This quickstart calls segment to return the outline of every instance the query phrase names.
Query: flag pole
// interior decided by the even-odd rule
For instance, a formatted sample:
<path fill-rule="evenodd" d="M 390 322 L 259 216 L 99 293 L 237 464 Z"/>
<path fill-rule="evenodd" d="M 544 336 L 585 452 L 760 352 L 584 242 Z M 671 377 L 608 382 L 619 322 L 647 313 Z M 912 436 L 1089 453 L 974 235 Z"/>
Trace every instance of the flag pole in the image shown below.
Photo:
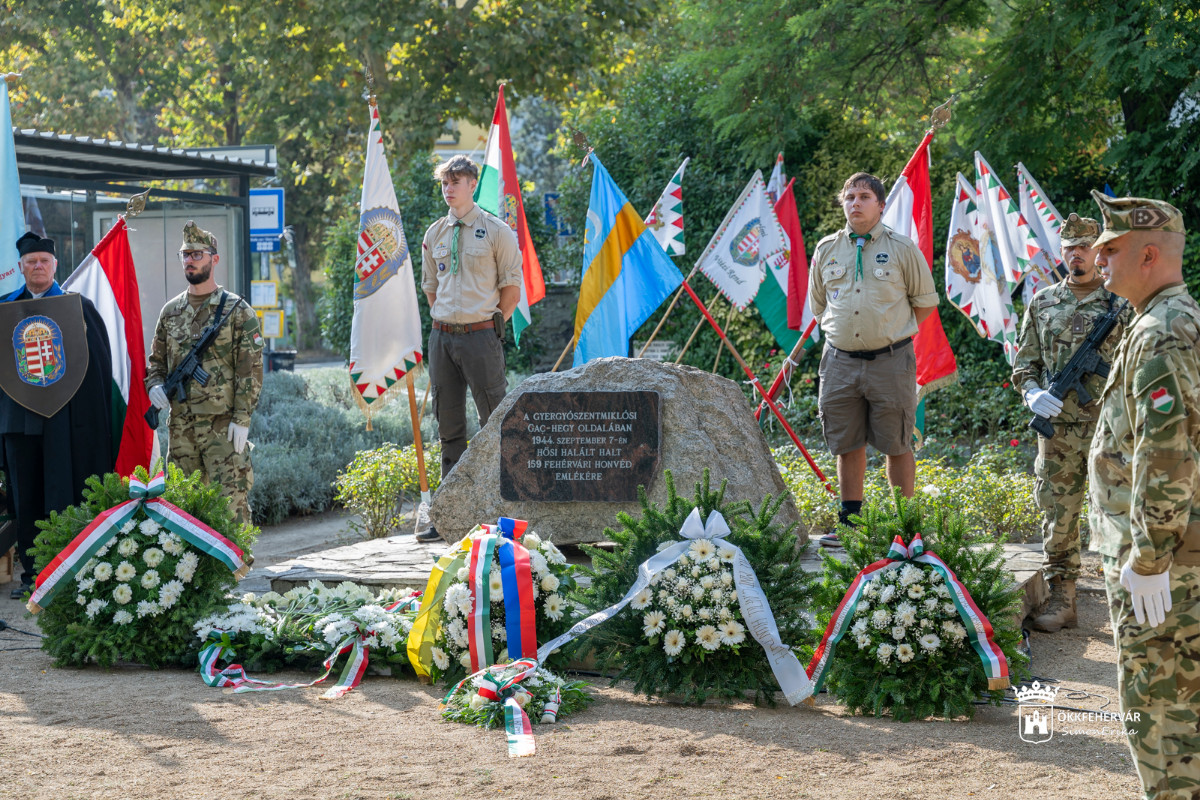
<path fill-rule="evenodd" d="M 681 363 L 683 357 L 705 323 L 703 315 L 693 330 L 675 361 L 677 365 Z M 709 304 L 710 306 L 719 296 L 719 292 L 710 299 Z"/>
<path fill-rule="evenodd" d="M 415 517 L 415 533 L 422 533 L 430 527 L 429 512 L 430 494 L 425 463 L 421 431 L 412 370 L 408 370 L 406 374 L 406 382 L 409 401 L 414 446 L 417 460 L 421 498 Z"/>
<path fill-rule="evenodd" d="M 575 335 L 573 333 L 571 338 L 566 345 L 550 371 L 551 373 L 556 372 L 558 368 L 567 354 L 575 346 Z"/>
<path fill-rule="evenodd" d="M 772 398 L 777 397 L 783 385 L 790 382 L 796 363 L 796 358 L 802 355 L 803 349 L 816 325 L 816 318 L 810 321 L 803 334 L 785 360 L 781 366 L 779 371 L 770 388 L 769 393 Z M 756 420 L 760 419 L 766 404 L 760 402 L 755 414 Z"/>
<path fill-rule="evenodd" d="M 833 488 L 829 481 L 812 458 L 772 398 L 767 395 L 757 377 L 749 367 L 735 347 L 692 289 L 686 280 L 682 286 L 702 312 L 705 318 L 717 333 L 750 380 L 750 382 L 761 395 L 816 475 L 830 494 L 837 496 L 837 492 Z"/>
<path fill-rule="evenodd" d="M 723 351 L 725 341 L 723 337 L 718 346 L 718 351 L 714 360 L 714 364 L 711 371 L 714 375 L 717 371 Z M 731 302 L 730 308 L 726 316 L 724 327 L 728 329 L 735 311 L 735 307 Z"/>
<path fill-rule="evenodd" d="M 682 284 L 680 288 L 676 293 L 668 307 L 654 330 L 647 341 L 638 353 L 637 357 L 641 358 L 649 347 L 650 343 L 654 341 L 657 335 L 671 313 L 683 292 Z M 694 266 L 690 273 L 684 278 L 685 283 L 694 276 L 699 266 Z"/>

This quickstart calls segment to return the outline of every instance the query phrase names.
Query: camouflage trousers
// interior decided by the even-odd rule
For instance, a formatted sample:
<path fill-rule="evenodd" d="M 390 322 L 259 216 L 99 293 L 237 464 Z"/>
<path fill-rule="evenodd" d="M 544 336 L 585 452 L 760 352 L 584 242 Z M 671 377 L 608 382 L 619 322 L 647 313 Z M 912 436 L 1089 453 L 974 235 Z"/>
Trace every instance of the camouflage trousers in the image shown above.
<path fill-rule="evenodd" d="M 1096 422 L 1077 422 L 1067 423 L 1054 421 L 1056 434 L 1051 440 L 1038 436 L 1038 455 L 1035 462 L 1036 488 L 1036 501 L 1042 512 L 1042 527 L 1044 558 L 1042 571 L 1047 581 L 1056 577 L 1074 581 L 1080 575 L 1080 514 L 1085 496 L 1085 484 L 1088 471 L 1087 458 Z"/>
<path fill-rule="evenodd" d="M 249 443 L 241 454 L 237 453 L 228 437 L 229 416 L 188 415 L 180 413 L 172 413 L 168 427 L 169 437 L 168 460 L 186 473 L 200 471 L 205 481 L 220 484 L 223 496 L 227 498 L 230 510 L 238 523 L 251 523 L 251 512 L 249 494 L 253 484 L 253 474 Z"/>
<path fill-rule="evenodd" d="M 1200 798 L 1200 566 L 1174 565 L 1171 570 L 1170 588 L 1173 607 L 1162 626 L 1153 628 L 1136 623 L 1130 596 L 1119 582 L 1121 568 L 1128 558 L 1103 558 L 1112 625 L 1118 654 L 1120 711 L 1131 714 L 1135 717 L 1123 723 L 1147 800 L 1178 800 Z"/>

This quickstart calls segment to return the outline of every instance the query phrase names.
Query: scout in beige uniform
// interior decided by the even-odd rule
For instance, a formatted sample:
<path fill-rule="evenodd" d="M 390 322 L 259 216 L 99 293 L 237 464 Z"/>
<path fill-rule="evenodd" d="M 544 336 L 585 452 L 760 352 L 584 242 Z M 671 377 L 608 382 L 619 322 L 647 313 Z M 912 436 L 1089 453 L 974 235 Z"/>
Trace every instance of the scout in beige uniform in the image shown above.
<path fill-rule="evenodd" d="M 1129 299 L 1135 313 L 1117 350 L 1100 402 L 1101 408 L 1089 460 L 1091 542 L 1101 552 L 1118 660 L 1120 708 L 1145 797 L 1169 800 L 1200 797 L 1200 307 L 1187 291 L 1181 268 L 1186 230 L 1179 210 L 1162 201 L 1133 198 L 1110 198 L 1093 191 L 1104 217 L 1104 229 L 1097 241 L 1097 264 L 1111 292 Z"/>
<path fill-rule="evenodd" d="M 1071 214 L 1062 227 L 1061 255 L 1071 274 L 1065 279 L 1036 293 L 1025 312 L 1011 382 L 1033 412 L 1053 419 L 1055 434 L 1052 438 L 1038 437 L 1036 500 L 1043 514 L 1043 575 L 1050 587 L 1050 598 L 1032 623 L 1036 629 L 1049 632 L 1076 625 L 1075 583 L 1080 573 L 1080 546 L 1079 517 L 1084 499 L 1088 452 L 1094 432 L 1098 403 L 1081 406 L 1074 391 L 1061 401 L 1047 391 L 1052 376 L 1064 368 L 1098 322 L 1119 300 L 1103 287 L 1103 279 L 1096 274 L 1093 244 L 1101 231 L 1097 220 Z M 1100 356 L 1109 364 L 1131 314 L 1127 309 L 1100 349 Z M 1098 398 L 1105 380 L 1095 373 L 1084 381 L 1091 398 Z"/>
<path fill-rule="evenodd" d="M 506 392 L 506 374 L 503 347 L 503 326 L 519 302 L 522 262 L 516 236 L 506 223 L 481 209 L 472 198 L 478 179 L 478 167 L 465 156 L 455 156 L 435 169 L 434 177 L 440 181 L 449 213 L 428 227 L 422 243 L 422 288 L 428 300 L 433 321 L 428 351 L 434 412 L 438 422 L 442 453 L 442 476 L 448 474 L 466 450 L 466 391 L 469 385 L 483 426 Z M 432 540 L 440 536 L 432 529 L 417 538 Z"/>
<path fill-rule="evenodd" d="M 168 431 L 169 460 L 187 473 L 199 470 L 205 480 L 219 484 L 238 523 L 251 523 L 249 496 L 254 480 L 248 438 L 251 418 L 261 392 L 263 339 L 257 316 L 243 298 L 218 286 L 211 270 L 219 261 L 216 237 L 190 221 L 185 225 L 180 255 L 189 289 L 167 302 L 158 317 L 145 382 L 151 402 L 161 410 L 171 409 Z M 220 309 L 222 317 L 228 315 L 211 346 L 206 349 L 200 366 L 211 375 L 206 387 L 188 380 L 185 401 L 167 397 L 163 385 L 169 375 L 176 369 Z"/>
<path fill-rule="evenodd" d="M 840 195 L 848 226 L 819 241 L 811 262 L 808 299 L 814 316 L 818 319 L 826 342 L 820 365 L 819 411 L 827 445 L 836 458 L 842 508 L 838 519 L 844 524 L 861 509 L 868 443 L 886 455 L 888 482 L 912 497 L 916 466 L 911 448 L 916 410 L 916 357 L 911 343 L 921 321 L 929 315 L 938 302 L 932 275 L 923 255 L 911 240 L 881 225 L 885 196 L 882 182 L 867 173 L 857 173 L 847 180 Z M 837 546 L 836 533 L 820 538 L 822 545 Z"/>

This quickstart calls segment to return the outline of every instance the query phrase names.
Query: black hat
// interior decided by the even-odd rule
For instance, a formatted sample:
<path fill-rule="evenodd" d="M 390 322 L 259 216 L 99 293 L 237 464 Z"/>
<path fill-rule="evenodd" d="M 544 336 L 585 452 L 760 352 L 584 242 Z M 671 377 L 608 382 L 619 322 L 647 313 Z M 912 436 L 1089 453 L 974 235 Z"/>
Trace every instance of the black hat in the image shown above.
<path fill-rule="evenodd" d="M 36 252 L 46 252 L 55 256 L 55 243 L 53 239 L 40 237 L 36 234 L 32 232 L 27 232 L 16 241 L 16 246 L 20 256 Z"/>

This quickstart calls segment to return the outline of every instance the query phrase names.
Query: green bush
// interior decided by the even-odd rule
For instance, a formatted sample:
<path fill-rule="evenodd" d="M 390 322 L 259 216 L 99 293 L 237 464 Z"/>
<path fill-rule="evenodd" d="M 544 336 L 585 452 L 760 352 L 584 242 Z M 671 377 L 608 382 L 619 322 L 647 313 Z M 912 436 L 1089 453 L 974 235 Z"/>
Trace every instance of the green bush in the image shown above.
<path fill-rule="evenodd" d="M 251 440 L 256 443 L 253 455 L 255 481 L 250 498 L 257 524 L 276 524 L 291 515 L 315 513 L 329 509 L 334 501 L 334 483 L 339 472 L 351 462 L 358 451 L 373 449 L 388 441 L 407 445 L 412 442 L 410 410 L 406 398 L 398 398 L 372 416 L 373 431 L 367 431 L 365 416 L 354 403 L 347 373 L 343 369 L 331 368 L 267 374 L 262 393 L 252 421 Z M 435 425 L 429 413 L 424 419 L 422 434 L 424 441 L 436 440 Z M 424 388 L 418 387 L 418 403 Z"/>
<path fill-rule="evenodd" d="M 997 540 L 1024 541 L 1039 537 L 1041 515 L 1035 500 L 1035 477 L 1022 467 L 1024 456 L 1019 447 L 1008 446 L 985 447 L 973 455 L 965 467 L 957 467 L 942 459 L 921 459 L 917 461 L 915 487 L 933 510 L 958 512 L 970 532 L 987 534 Z M 788 446 L 773 450 L 783 478 L 790 490 L 810 536 L 826 534 L 836 526 L 840 500 L 826 490 L 794 447 Z M 891 495 L 884 468 L 868 469 L 864 485 L 865 504 L 881 502 Z M 836 490 L 836 459 L 824 452 L 810 453 Z"/>
<path fill-rule="evenodd" d="M 384 538 L 396 528 L 400 520 L 402 499 L 415 496 L 419 498 L 419 478 L 415 442 L 402 449 L 389 442 L 376 449 L 360 451 L 336 480 L 337 493 L 334 499 L 359 516 L 363 522 L 351 521 L 350 528 L 364 532 L 370 538 Z M 440 479 L 440 444 L 434 453 L 426 452 L 426 462 L 430 491 L 435 489 Z"/>

